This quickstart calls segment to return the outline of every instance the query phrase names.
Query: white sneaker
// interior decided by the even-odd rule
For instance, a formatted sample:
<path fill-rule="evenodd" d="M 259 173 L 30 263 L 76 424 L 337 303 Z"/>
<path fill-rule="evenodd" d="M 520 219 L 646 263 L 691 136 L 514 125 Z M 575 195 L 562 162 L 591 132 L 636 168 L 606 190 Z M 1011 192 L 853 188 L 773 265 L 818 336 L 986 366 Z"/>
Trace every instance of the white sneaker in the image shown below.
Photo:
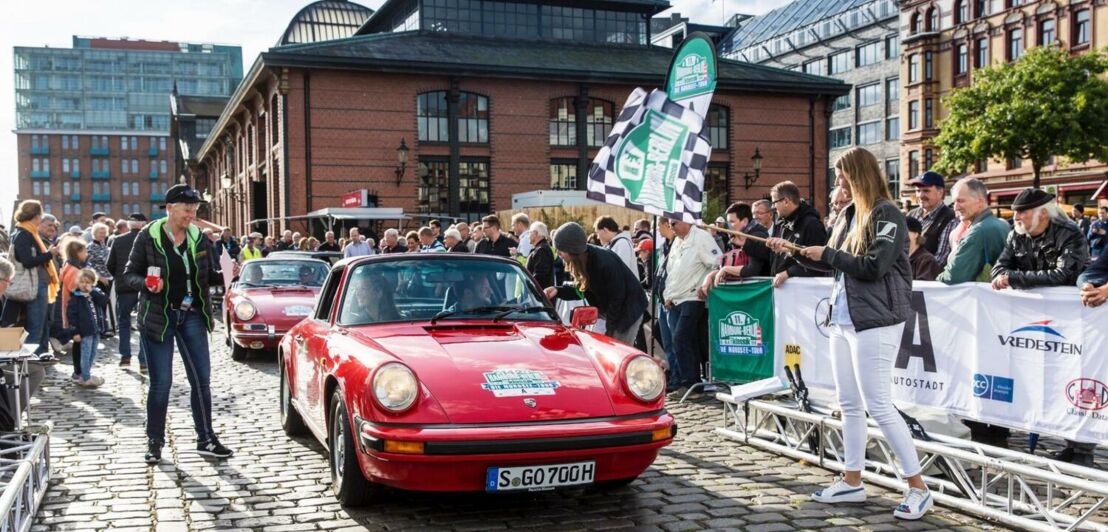
<path fill-rule="evenodd" d="M 922 490 L 915 488 L 911 488 L 906 495 L 904 501 L 895 509 L 894 514 L 896 518 L 908 520 L 917 520 L 924 516 L 928 509 L 932 508 L 933 500 L 929 490 Z"/>
<path fill-rule="evenodd" d="M 827 488 L 816 491 L 811 494 L 811 498 L 817 502 L 826 503 L 855 502 L 863 502 L 867 499 L 863 485 L 853 486 L 846 483 L 844 477 L 840 476 Z"/>

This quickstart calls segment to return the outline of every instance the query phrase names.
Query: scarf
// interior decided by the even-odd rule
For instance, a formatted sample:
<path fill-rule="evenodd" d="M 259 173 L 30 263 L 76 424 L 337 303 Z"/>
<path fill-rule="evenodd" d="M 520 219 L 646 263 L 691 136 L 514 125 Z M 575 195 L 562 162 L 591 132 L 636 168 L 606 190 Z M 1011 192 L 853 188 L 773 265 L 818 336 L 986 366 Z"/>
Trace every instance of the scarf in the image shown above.
<path fill-rule="evenodd" d="M 50 278 L 48 289 L 48 304 L 54 303 L 57 295 L 60 284 L 57 270 L 53 260 L 51 260 L 45 263 L 46 270 Z M 18 223 L 18 226 L 32 235 L 39 248 L 40 252 L 47 253 L 48 249 L 42 240 L 38 232 L 38 228 L 29 221 Z"/>

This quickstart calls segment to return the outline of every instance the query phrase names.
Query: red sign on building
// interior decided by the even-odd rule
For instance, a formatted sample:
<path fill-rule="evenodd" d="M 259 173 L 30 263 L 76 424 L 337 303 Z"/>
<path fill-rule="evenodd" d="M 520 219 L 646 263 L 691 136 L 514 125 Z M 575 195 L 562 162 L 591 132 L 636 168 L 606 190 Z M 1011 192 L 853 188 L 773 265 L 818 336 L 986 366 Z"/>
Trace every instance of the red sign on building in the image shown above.
<path fill-rule="evenodd" d="M 368 195 L 366 189 L 360 189 L 343 194 L 341 198 L 341 207 L 345 208 L 358 207 L 365 207 L 368 203 Z"/>

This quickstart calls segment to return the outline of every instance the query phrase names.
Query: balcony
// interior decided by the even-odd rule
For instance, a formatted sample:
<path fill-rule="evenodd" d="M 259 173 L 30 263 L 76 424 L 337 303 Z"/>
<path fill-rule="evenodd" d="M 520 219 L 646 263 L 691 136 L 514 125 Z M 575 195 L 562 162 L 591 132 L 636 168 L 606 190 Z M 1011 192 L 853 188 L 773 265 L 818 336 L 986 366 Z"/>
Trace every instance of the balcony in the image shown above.
<path fill-rule="evenodd" d="M 110 151 L 109 147 L 91 147 L 90 150 L 90 155 L 95 156 L 103 156 L 105 157 L 109 155 Z"/>
<path fill-rule="evenodd" d="M 91 172 L 91 179 L 94 180 L 106 181 L 110 180 L 110 171 L 106 170 L 101 171 L 95 171 Z"/>
<path fill-rule="evenodd" d="M 71 178 L 74 179 L 79 179 L 80 177 L 80 171 L 78 170 L 72 170 L 70 173 Z"/>
<path fill-rule="evenodd" d="M 161 203 L 165 201 L 165 194 L 161 193 L 153 192 L 150 195 L 150 201 L 154 203 Z"/>
<path fill-rule="evenodd" d="M 40 170 L 36 171 L 32 170 L 31 173 L 31 179 L 50 179 L 50 170 Z"/>
<path fill-rule="evenodd" d="M 93 193 L 91 196 L 92 201 L 97 202 L 107 202 L 111 201 L 111 193 Z"/>
<path fill-rule="evenodd" d="M 149 157 L 156 157 L 158 154 L 158 148 L 154 147 L 150 147 L 147 152 Z"/>
<path fill-rule="evenodd" d="M 31 154 L 36 155 L 49 155 L 49 146 L 32 146 L 31 149 Z"/>
<path fill-rule="evenodd" d="M 149 179 L 152 180 L 157 180 L 159 177 L 157 170 L 151 170 L 149 175 Z"/>
<path fill-rule="evenodd" d="M 69 197 L 71 201 L 77 202 L 81 200 L 81 196 L 80 192 L 73 192 Z"/>

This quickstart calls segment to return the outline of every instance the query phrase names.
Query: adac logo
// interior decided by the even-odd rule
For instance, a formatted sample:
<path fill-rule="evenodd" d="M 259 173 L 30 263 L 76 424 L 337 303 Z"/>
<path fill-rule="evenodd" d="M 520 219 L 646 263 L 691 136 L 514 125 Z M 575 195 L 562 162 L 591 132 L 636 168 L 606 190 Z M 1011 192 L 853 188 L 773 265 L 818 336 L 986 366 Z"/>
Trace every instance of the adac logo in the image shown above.
<path fill-rule="evenodd" d="M 766 349 L 762 336 L 762 328 L 759 320 L 742 311 L 734 311 L 718 321 L 718 338 L 717 349 L 722 354 L 730 354 L 759 356 L 765 354 Z"/>
<path fill-rule="evenodd" d="M 1082 410 L 1096 411 L 1108 407 L 1108 386 L 1097 380 L 1089 378 L 1077 378 L 1069 382 L 1066 387 L 1065 394 L 1070 403 Z"/>
<path fill-rule="evenodd" d="M 976 397 L 998 401 L 1012 403 L 1014 398 L 1014 380 L 1011 378 L 977 373 L 974 375 L 973 392 Z"/>
<path fill-rule="evenodd" d="M 1080 356 L 1082 352 L 1082 346 L 1068 341 L 1064 335 L 1059 331 L 1060 327 L 1053 324 L 1053 320 L 1048 319 L 1029 323 L 1013 330 L 1007 335 L 997 335 L 1002 346 L 1049 353 Z"/>

